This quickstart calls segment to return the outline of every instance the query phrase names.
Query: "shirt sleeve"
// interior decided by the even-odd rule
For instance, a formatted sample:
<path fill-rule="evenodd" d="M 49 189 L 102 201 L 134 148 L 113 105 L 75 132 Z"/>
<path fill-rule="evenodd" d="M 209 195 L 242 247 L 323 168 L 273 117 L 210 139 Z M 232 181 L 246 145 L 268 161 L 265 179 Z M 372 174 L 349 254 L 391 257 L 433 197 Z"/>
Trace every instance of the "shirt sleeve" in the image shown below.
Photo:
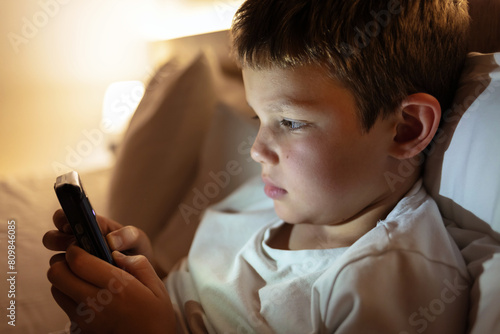
<path fill-rule="evenodd" d="M 457 269 L 449 265 L 429 260 L 419 253 L 406 251 L 389 250 L 381 254 L 367 256 L 350 262 L 339 272 L 329 293 L 318 293 L 323 326 L 322 333 L 388 333 L 405 334 L 410 333 L 440 334 L 453 333 L 465 333 L 468 309 L 469 280 L 460 275 Z"/>

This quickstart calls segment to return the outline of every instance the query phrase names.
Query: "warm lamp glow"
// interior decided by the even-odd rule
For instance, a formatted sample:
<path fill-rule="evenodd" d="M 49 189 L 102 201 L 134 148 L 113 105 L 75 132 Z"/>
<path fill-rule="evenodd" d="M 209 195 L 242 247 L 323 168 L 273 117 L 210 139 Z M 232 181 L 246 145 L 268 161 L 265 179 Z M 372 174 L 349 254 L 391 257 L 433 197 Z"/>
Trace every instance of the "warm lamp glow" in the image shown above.
<path fill-rule="evenodd" d="M 206 4 L 200 1 L 178 0 L 156 1 L 143 4 L 150 7 L 142 11 L 146 17 L 141 18 L 141 30 L 147 40 L 165 40 L 187 36 L 206 33 L 228 29 L 230 28 L 233 16 L 238 8 L 242 4 L 243 0 L 224 0 L 207 2 Z"/>
<path fill-rule="evenodd" d="M 47 62 L 55 67 L 50 72 L 60 72 L 72 79 L 77 78 L 80 82 L 103 83 L 131 78 L 139 80 L 144 76 L 148 63 L 148 49 L 147 42 L 138 28 L 141 10 L 141 3 L 134 0 L 108 0 L 104 1 L 88 1 L 73 3 L 61 8 L 59 14 L 47 25 L 46 30 L 54 30 L 47 46 Z M 34 39 L 35 44 L 39 39 Z"/>
<path fill-rule="evenodd" d="M 118 134 L 124 131 L 143 96 L 145 88 L 143 83 L 139 81 L 123 81 L 112 83 L 107 89 L 105 95 L 103 104 L 101 128 L 105 133 Z"/>

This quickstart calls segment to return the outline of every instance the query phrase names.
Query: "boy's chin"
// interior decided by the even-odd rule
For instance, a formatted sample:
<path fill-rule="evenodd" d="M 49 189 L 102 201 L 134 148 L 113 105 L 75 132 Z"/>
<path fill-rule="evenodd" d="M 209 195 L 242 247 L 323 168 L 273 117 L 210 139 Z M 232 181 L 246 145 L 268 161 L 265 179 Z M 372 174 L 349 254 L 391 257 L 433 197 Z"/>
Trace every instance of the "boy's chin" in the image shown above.
<path fill-rule="evenodd" d="M 295 220 L 292 213 L 291 213 L 289 209 L 283 207 L 283 205 L 275 201 L 274 204 L 274 209 L 278 217 L 282 220 L 288 223 L 294 224 L 295 222 Z"/>
<path fill-rule="evenodd" d="M 274 208 L 277 215 L 280 219 L 287 223 L 295 225 L 296 224 L 303 224 L 308 222 L 305 219 L 301 219 L 301 216 L 299 212 L 288 207 L 287 207 L 281 203 L 276 203 L 276 201 L 275 200 Z"/>

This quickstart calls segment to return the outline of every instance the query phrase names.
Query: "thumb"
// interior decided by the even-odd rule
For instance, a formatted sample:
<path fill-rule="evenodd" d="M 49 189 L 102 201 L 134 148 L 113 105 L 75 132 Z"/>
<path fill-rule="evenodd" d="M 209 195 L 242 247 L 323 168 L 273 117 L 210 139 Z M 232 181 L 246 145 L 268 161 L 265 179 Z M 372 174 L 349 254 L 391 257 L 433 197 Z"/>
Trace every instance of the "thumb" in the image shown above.
<path fill-rule="evenodd" d="M 119 267 L 131 274 L 133 276 L 145 286 L 151 290 L 156 296 L 162 296 L 166 294 L 166 290 L 164 285 L 161 279 L 159 278 L 150 262 L 145 256 L 141 255 L 127 256 L 122 253 L 118 251 L 113 251 L 112 255 L 118 267 Z"/>

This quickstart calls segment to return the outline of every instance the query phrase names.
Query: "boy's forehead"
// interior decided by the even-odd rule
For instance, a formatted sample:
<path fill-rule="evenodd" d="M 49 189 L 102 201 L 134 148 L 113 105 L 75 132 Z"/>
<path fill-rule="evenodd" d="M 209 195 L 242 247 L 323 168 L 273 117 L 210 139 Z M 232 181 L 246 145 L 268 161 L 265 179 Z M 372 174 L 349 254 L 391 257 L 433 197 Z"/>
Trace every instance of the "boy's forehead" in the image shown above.
<path fill-rule="evenodd" d="M 262 69 L 243 68 L 243 78 L 248 102 L 257 101 L 267 102 L 269 107 L 274 105 L 281 108 L 298 104 L 306 106 L 321 103 L 323 100 L 352 94 L 338 82 L 335 81 L 326 74 L 325 70 L 317 66 L 308 65 L 291 68 L 280 68 L 274 67 Z"/>

